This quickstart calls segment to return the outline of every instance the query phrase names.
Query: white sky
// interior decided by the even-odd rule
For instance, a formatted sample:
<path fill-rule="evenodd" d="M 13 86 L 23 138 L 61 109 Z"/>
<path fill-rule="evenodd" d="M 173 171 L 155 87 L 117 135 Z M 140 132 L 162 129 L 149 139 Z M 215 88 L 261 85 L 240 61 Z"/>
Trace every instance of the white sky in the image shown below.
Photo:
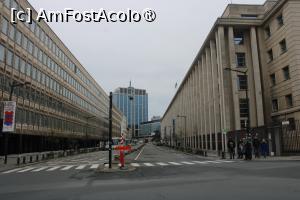
<path fill-rule="evenodd" d="M 71 8 L 82 11 L 97 10 L 103 8 L 109 11 L 126 11 L 128 8 L 141 11 L 145 8 L 151 8 L 156 12 L 157 17 L 154 23 L 78 23 L 74 22 L 64 23 L 51 23 L 50 26 L 86 69 L 96 80 L 106 92 L 112 91 L 118 87 L 127 87 L 131 79 L 134 87 L 139 88 L 146 89 L 149 95 L 149 115 L 150 119 L 154 115 L 163 115 L 175 92 L 175 82 L 179 85 L 215 21 L 223 12 L 230 0 L 213 0 L 209 1 L 197 0 L 108 0 L 50 0 L 28 0 L 36 9 L 57 10 L 62 11 L 66 8 Z M 231 0 L 235 3 L 262 4 L 265 0 Z"/>

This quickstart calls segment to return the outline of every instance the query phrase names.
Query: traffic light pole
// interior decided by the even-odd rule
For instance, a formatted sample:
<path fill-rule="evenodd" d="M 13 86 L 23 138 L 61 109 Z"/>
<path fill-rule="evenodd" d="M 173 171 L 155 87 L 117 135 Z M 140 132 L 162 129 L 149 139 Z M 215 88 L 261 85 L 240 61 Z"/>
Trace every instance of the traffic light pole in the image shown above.
<path fill-rule="evenodd" d="M 109 99 L 109 168 L 112 168 L 112 92 L 110 92 Z"/>

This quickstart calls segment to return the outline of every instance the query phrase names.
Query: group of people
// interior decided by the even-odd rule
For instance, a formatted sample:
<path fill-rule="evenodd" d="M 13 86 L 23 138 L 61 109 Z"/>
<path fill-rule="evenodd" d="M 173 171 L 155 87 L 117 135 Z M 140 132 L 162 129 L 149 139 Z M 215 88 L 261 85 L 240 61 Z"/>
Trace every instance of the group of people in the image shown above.
<path fill-rule="evenodd" d="M 241 139 L 238 141 L 237 148 L 238 159 L 252 160 L 252 156 L 254 153 L 255 158 L 259 158 L 262 155 L 265 159 L 268 153 L 268 144 L 266 140 L 264 139 L 260 140 L 257 135 L 253 137 L 249 136 L 246 138 Z M 236 145 L 235 141 L 230 137 L 227 143 L 228 151 L 230 155 L 230 159 L 235 159 Z"/>

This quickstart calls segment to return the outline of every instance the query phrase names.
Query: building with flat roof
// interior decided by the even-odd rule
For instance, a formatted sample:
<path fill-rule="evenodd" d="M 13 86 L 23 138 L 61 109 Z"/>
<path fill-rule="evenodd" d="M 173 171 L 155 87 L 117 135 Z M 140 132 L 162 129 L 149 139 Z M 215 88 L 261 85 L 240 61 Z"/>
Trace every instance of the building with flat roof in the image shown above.
<path fill-rule="evenodd" d="M 131 82 L 129 88 L 117 88 L 113 93 L 113 104 L 123 112 L 127 119 L 128 127 L 132 132 L 132 137 L 137 137 L 139 132 L 140 124 L 141 122 L 148 121 L 148 93 L 143 89 L 137 89 L 131 86 Z"/>
<path fill-rule="evenodd" d="M 237 136 L 236 139 L 245 137 L 247 129 L 252 134 L 256 134 L 269 140 L 270 150 L 278 154 L 300 152 L 300 131 L 298 126 L 300 115 L 300 85 L 298 84 L 300 67 L 299 63 L 300 57 L 300 23 L 299 19 L 300 13 L 300 0 L 268 0 L 262 5 L 251 5 L 229 4 L 221 17 L 217 19 L 205 41 L 194 60 L 162 118 L 162 137 L 171 139 L 170 145 L 182 144 L 187 148 L 197 149 L 214 152 L 227 151 L 226 134 Z M 281 126 L 287 124 L 288 128 Z"/>
<path fill-rule="evenodd" d="M 28 84 L 14 88 L 12 96 L 12 100 L 17 102 L 16 119 L 16 128 L 14 133 L 9 135 L 9 153 L 18 153 L 34 151 L 40 151 L 81 147 L 86 145 L 90 146 L 94 146 L 98 144 L 100 140 L 105 140 L 108 134 L 108 109 L 109 100 L 108 96 L 59 38 L 47 24 L 43 21 L 39 22 L 35 21 L 31 24 L 18 21 L 16 25 L 10 22 L 10 8 L 16 8 L 22 11 L 29 7 L 33 12 L 33 20 L 37 14 L 33 7 L 25 0 L 5 0 L 0 2 L 0 102 L 5 101 L 9 99 L 11 84 L 16 83 L 23 83 L 27 82 Z M 4 149 L 4 135 L 0 134 L 0 152 L 3 153 Z M 0 106 L 0 112 L 3 113 L 3 106 Z"/>

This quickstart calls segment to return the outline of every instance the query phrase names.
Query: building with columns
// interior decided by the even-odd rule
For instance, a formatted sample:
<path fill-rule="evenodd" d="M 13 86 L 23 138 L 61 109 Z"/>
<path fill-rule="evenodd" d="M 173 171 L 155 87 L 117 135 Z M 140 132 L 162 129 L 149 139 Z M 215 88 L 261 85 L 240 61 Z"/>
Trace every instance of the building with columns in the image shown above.
<path fill-rule="evenodd" d="M 191 65 L 175 95 L 166 110 L 162 119 L 161 130 L 162 138 L 172 146 L 181 146 L 190 148 L 215 152 L 227 150 L 226 143 L 226 133 L 235 132 L 246 132 L 246 128 L 267 128 L 277 123 L 279 124 L 283 121 L 288 121 L 289 125 L 294 125 L 296 121 L 300 119 L 300 98 L 299 94 L 300 88 L 299 82 L 300 76 L 300 0 L 268 0 L 262 5 L 251 5 L 229 4 L 220 18 L 217 19 L 205 41 Z M 274 133 L 267 133 L 267 138 L 275 143 L 279 143 L 279 136 Z M 300 153 L 300 142 L 293 144 Z M 296 133 L 296 138 L 300 141 L 300 134 Z M 276 148 L 276 153 L 280 154 L 281 150 Z"/>

